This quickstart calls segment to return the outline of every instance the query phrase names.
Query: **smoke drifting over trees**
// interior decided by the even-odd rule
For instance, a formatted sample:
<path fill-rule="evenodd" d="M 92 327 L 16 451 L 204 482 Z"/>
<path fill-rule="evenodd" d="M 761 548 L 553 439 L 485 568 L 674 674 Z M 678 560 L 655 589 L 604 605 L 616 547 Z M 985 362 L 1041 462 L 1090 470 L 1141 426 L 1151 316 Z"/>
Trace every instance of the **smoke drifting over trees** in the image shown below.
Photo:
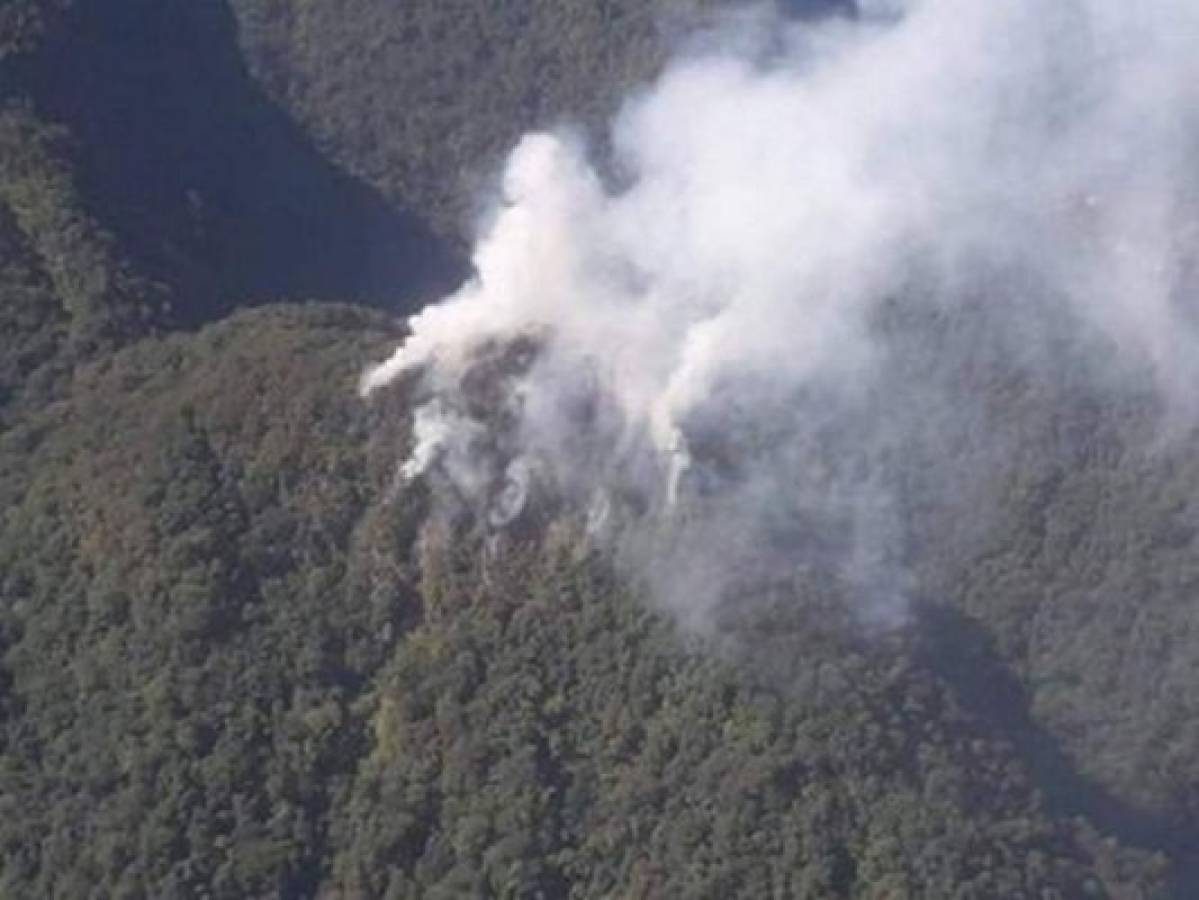
<path fill-rule="evenodd" d="M 1126 10 L 1104 3 L 782 0 L 753 11 L 737 0 L 572 0 L 482 4 L 474 0 L 13 0 L 0 6 L 0 897 L 22 898 L 713 897 L 1194 899 L 1199 888 L 1199 458 L 1191 386 L 1193 24 L 1183 0 Z M 491 204 L 477 229 L 476 280 L 408 324 L 395 320 L 459 283 L 467 212 Z M 369 403 L 354 393 L 365 365 L 401 353 L 368 377 Z"/>
<path fill-rule="evenodd" d="M 501 526 L 518 516 L 529 489 L 569 501 L 597 535 L 615 535 L 669 605 L 702 619 L 727 595 L 792 583 L 812 572 L 833 577 L 859 617 L 881 623 L 903 620 L 921 547 L 945 516 L 963 518 L 962 534 L 988 512 L 989 487 L 1036 423 L 1013 427 L 993 388 L 1032 382 L 1067 408 L 1087 397 L 1151 405 L 1171 423 L 1188 418 L 1197 336 L 1187 300 L 1195 224 L 1194 177 L 1187 164 L 1196 136 L 1199 12 L 1165 0 L 1137 10 L 1106 0 L 1065 3 L 923 0 L 898 8 L 867 4 L 857 18 L 788 22 L 761 10 L 728 18 L 699 34 L 655 83 L 629 100 L 611 127 L 612 154 L 599 165 L 570 130 L 527 135 L 512 152 L 474 252 L 476 277 L 455 294 L 418 315 L 396 355 L 364 376 L 367 393 L 400 375 L 418 378 L 422 397 L 405 477 L 428 475 L 448 502 Z"/>

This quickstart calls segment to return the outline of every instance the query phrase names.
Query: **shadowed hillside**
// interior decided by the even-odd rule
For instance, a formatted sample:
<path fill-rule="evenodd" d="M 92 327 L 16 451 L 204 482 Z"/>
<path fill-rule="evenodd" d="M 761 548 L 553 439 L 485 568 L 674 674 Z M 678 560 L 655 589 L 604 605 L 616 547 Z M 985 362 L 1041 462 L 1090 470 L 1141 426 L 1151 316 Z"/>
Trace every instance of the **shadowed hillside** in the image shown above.
<path fill-rule="evenodd" d="M 411 203 L 444 234 L 459 238 L 473 229 L 481 192 L 486 192 L 501 157 L 524 130 L 568 123 L 593 130 L 612 114 L 628 91 L 652 79 L 689 28 L 737 5 L 726 0 L 540 0 L 500 5 L 484 10 L 471 0 L 396 4 L 381 0 L 296 3 L 285 0 L 232 0 L 251 68 L 269 92 L 302 123 L 328 155 L 393 199 Z M 792 15 L 813 17 L 852 10 L 851 0 L 780 0 L 779 5 Z"/>
<path fill-rule="evenodd" d="M 815 900 L 1187 900 L 1199 894 L 1199 631 L 1193 599 L 1199 583 L 1199 460 L 1190 441 L 1153 442 L 1154 409 L 1143 390 L 1099 391 L 1059 353 L 1039 379 L 1006 364 L 1004 319 L 982 300 L 957 313 L 895 305 L 880 322 L 897 339 L 893 384 L 932 383 L 985 412 L 958 419 L 909 395 L 919 436 L 892 465 L 906 537 L 901 561 L 922 591 L 911 618 L 880 636 L 857 627 L 837 583 L 810 566 L 763 590 L 752 585 L 716 611 L 707 632 L 681 627 L 565 508 L 547 502 L 506 530 L 439 510 L 432 482 L 404 482 L 397 468 L 413 442 L 413 384 L 398 383 L 365 402 L 354 390 L 364 367 L 387 356 L 405 332 L 396 320 L 467 274 L 458 246 L 501 154 L 522 130 L 568 118 L 590 128 L 633 86 L 653 76 L 686 27 L 723 5 L 703 0 L 535 0 L 487 5 L 465 0 L 9 0 L 0 7 L 0 890 L 2 898 L 394 898 L 791 897 Z M 853 14 L 845 2 L 785 0 L 789 15 Z M 836 536 L 808 534 L 807 560 Z M 706 452 L 717 458 L 735 437 L 719 432 Z"/>
<path fill-rule="evenodd" d="M 240 304 L 282 297 L 352 300 L 383 305 L 398 311 L 449 287 L 463 276 L 463 265 L 412 216 L 396 210 L 322 158 L 289 119 L 270 104 L 247 75 L 237 48 L 235 22 L 224 3 L 96 2 L 74 2 L 30 53 L 9 61 L 6 93 L 31 97 L 37 115 L 67 128 L 72 136 L 80 190 L 91 213 L 102 221 L 141 271 L 174 290 L 173 321 L 184 324 L 210 320 Z"/>

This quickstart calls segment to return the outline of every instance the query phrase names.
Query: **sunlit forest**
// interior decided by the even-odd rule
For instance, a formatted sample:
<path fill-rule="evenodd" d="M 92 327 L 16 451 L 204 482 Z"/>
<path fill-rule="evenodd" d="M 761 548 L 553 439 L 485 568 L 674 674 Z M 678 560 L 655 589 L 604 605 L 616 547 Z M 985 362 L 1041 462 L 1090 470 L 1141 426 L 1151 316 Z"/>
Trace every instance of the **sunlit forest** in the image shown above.
<path fill-rule="evenodd" d="M 625 94 L 657 74 L 679 34 L 717 4 L 703 0 L 548 0 L 487 4 L 458 0 L 6 0 L 0 9 L 0 890 L 2 898 L 746 898 L 1177 900 L 1199 896 L 1199 461 L 1193 440 L 1145 441 L 1149 406 L 1135 389 L 1116 396 L 1024 382 L 981 354 L 952 358 L 1022 436 L 993 473 L 996 506 L 981 534 L 924 514 L 910 620 L 879 635 L 854 626 L 818 583 L 797 603 L 775 596 L 726 612 L 712 629 L 688 629 L 553 508 L 502 534 L 434 515 L 430 488 L 396 479 L 400 450 L 410 442 L 412 397 L 402 383 L 363 401 L 357 380 L 405 334 L 405 317 L 467 278 L 472 230 L 503 155 L 524 130 L 564 121 L 595 134 Z M 955 322 L 938 318 L 933 339 L 952 344 Z"/>

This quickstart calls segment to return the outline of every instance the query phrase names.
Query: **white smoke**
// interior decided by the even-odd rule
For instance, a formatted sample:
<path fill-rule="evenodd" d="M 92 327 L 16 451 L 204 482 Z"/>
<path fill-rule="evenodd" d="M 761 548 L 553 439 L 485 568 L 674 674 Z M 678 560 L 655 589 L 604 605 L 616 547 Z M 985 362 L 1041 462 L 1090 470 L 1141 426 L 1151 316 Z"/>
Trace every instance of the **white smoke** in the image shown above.
<path fill-rule="evenodd" d="M 702 618 L 719 601 L 775 583 L 791 590 L 814 570 L 838 579 L 854 610 L 874 622 L 901 619 L 910 584 L 908 506 L 953 503 L 965 510 L 982 477 L 954 461 L 952 444 L 970 445 L 970 466 L 1008 454 L 1022 439 L 984 397 L 970 397 L 972 373 L 999 368 L 1062 383 L 1146 370 L 1173 405 L 1185 404 L 1195 383 L 1196 341 L 1187 296 L 1195 229 L 1194 129 L 1199 97 L 1199 5 L 1186 0 L 1150 0 L 1134 6 L 1114 0 L 922 0 L 868 5 L 857 19 L 795 24 L 761 14 L 679 56 L 653 87 L 629 101 L 612 126 L 612 156 L 601 175 L 580 139 L 566 132 L 527 135 L 507 160 L 500 201 L 475 247 L 475 277 L 452 296 L 420 313 L 394 356 L 363 377 L 364 393 L 407 374 L 421 385 L 413 448 L 402 471 L 414 479 L 434 471 L 496 528 L 516 520 L 533 485 L 577 510 L 596 535 L 637 535 L 622 550 L 671 605 Z"/>

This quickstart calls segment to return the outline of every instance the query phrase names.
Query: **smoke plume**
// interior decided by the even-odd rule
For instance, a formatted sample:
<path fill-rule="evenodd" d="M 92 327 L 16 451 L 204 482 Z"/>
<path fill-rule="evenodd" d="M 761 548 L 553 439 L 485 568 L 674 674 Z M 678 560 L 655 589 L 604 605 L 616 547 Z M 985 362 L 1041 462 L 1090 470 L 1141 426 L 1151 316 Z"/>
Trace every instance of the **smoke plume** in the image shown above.
<path fill-rule="evenodd" d="M 829 584 L 858 619 L 884 624 L 902 620 L 923 549 L 937 536 L 967 541 L 1003 472 L 1035 443 L 1053 440 L 1055 412 L 1092 397 L 1147 396 L 1172 416 L 1186 412 L 1198 358 L 1189 296 L 1195 228 L 1194 119 L 1199 107 L 1199 6 L 1186 0 L 1151 0 L 1135 6 L 1113 0 L 916 0 L 864 4 L 856 17 L 798 23 L 758 9 L 741 13 L 686 45 L 656 83 L 630 98 L 611 126 L 610 149 L 597 165 L 581 136 L 565 130 L 527 135 L 509 155 L 494 211 L 480 227 L 471 281 L 412 319 L 410 335 L 390 359 L 365 374 L 364 393 L 402 377 L 414 381 L 419 399 L 405 479 L 428 478 L 441 500 L 499 530 L 546 503 L 579 518 L 597 542 L 610 542 L 667 605 L 698 622 L 737 597 Z"/>

